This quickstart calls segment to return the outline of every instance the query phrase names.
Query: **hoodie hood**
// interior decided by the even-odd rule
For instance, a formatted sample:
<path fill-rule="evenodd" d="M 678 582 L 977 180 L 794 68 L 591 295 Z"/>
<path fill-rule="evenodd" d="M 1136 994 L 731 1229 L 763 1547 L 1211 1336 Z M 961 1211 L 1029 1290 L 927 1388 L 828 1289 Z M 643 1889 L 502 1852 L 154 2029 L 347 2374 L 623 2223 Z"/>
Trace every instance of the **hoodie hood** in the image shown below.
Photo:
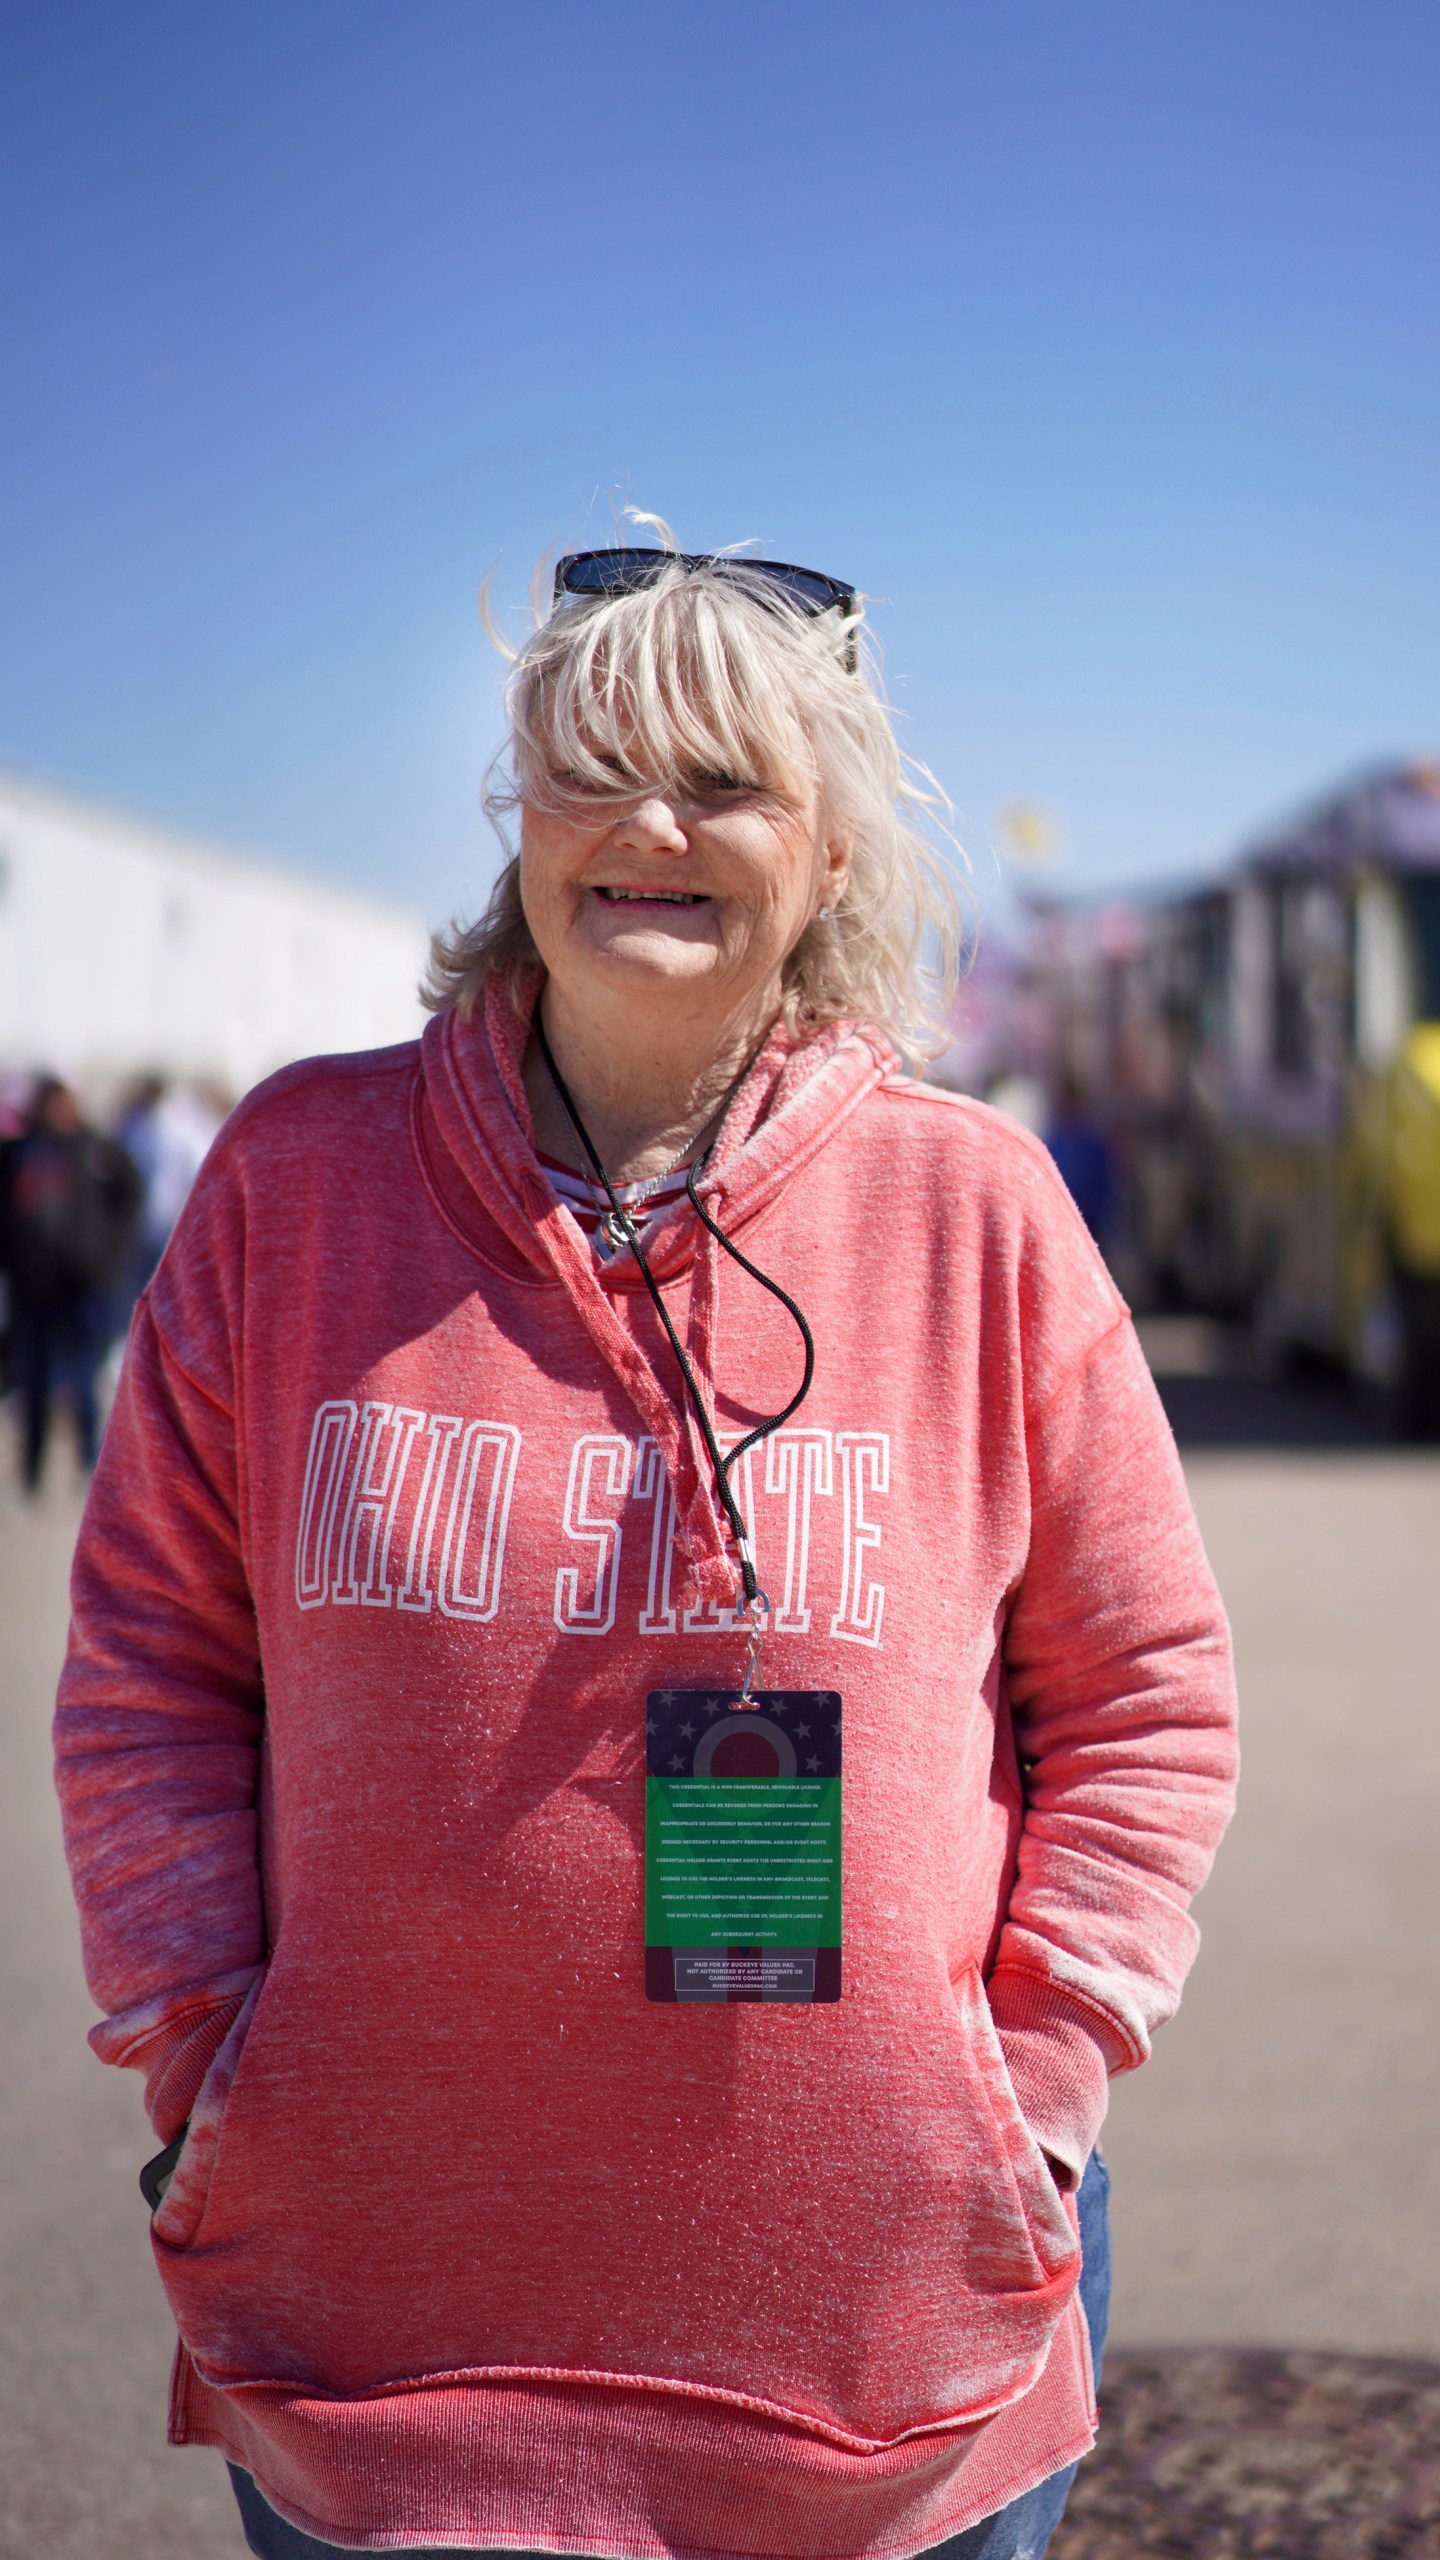
<path fill-rule="evenodd" d="M 538 1160 L 521 1069 L 544 976 L 536 971 L 517 1000 L 498 973 L 487 982 L 483 1005 L 467 1023 L 452 1010 L 433 1019 L 421 1040 L 422 1142 L 438 1140 L 447 1161 L 431 1168 L 453 1202 L 458 1184 L 541 1280 L 561 1287 L 662 1452 L 676 1494 L 680 1541 L 702 1604 L 733 1606 L 740 1577 L 733 1536 L 716 1494 L 710 1460 L 674 1360 L 658 1372 L 623 1319 L 623 1303 L 645 1284 L 631 1250 L 602 1266 L 569 1209 L 557 1198 Z M 835 1025 L 801 1042 L 778 1022 L 730 1105 L 698 1191 L 711 1215 L 737 1240 L 885 1078 L 899 1070 L 899 1057 L 877 1031 L 867 1026 Z M 683 1201 L 646 1238 L 646 1261 L 661 1287 L 688 1289 L 687 1355 L 713 1421 L 721 1250 Z"/>

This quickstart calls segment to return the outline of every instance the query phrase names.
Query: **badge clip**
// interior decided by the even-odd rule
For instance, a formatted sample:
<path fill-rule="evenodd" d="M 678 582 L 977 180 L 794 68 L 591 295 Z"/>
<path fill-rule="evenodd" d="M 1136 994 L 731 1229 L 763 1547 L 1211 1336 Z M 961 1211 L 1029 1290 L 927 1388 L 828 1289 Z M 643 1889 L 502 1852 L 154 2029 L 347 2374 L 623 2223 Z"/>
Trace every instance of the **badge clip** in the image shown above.
<path fill-rule="evenodd" d="M 741 1693 L 732 1703 L 734 1708 L 747 1709 L 756 1707 L 755 1691 L 760 1659 L 771 1606 L 768 1594 L 758 1588 L 744 1606 L 751 1619 L 748 1634 L 748 1654 Z"/>

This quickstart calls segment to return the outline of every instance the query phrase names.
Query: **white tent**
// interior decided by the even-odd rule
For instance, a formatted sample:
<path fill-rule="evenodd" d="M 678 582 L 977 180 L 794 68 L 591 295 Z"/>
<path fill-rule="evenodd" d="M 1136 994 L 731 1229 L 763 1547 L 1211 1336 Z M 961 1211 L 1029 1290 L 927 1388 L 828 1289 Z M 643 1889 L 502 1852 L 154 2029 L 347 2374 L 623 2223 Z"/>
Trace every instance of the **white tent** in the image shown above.
<path fill-rule="evenodd" d="M 416 1035 L 423 1019 L 416 992 L 427 941 L 420 916 L 201 846 L 0 774 L 0 1071 L 50 1066 L 94 1090 L 151 1069 L 173 1076 L 213 1080 L 236 1096 L 276 1067 L 302 1055 L 390 1044 Z"/>

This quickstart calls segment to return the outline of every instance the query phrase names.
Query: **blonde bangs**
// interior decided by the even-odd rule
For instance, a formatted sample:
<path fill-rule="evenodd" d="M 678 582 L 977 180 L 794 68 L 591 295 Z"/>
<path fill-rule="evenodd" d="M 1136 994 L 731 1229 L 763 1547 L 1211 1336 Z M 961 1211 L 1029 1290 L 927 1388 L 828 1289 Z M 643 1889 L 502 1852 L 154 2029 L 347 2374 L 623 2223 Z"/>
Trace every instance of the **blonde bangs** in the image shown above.
<path fill-rule="evenodd" d="M 873 1021 L 913 1063 L 940 1048 L 965 936 L 948 856 L 960 852 L 948 828 L 949 804 L 928 773 L 902 757 L 873 664 L 854 665 L 855 618 L 801 613 L 738 558 L 708 568 L 665 567 L 651 585 L 632 593 L 565 599 L 543 618 L 514 658 L 506 690 L 511 739 L 488 778 L 483 802 L 509 857 L 478 922 L 435 937 L 425 999 L 432 1009 L 470 1012 L 487 978 L 498 969 L 517 987 L 540 962 L 524 914 L 508 823 L 523 805 L 560 812 L 656 786 L 696 787 L 722 776 L 791 801 L 817 794 L 823 824 L 847 827 L 854 846 L 849 884 L 833 917 L 813 920 L 789 956 L 783 978 L 783 1015 L 797 1037 L 843 1019 Z"/>
<path fill-rule="evenodd" d="M 572 776 L 587 796 L 629 793 L 664 782 L 693 786 L 722 773 L 759 790 L 801 797 L 818 779 L 794 692 L 793 650 L 807 635 L 801 615 L 784 614 L 793 631 L 779 631 L 780 611 L 745 593 L 744 571 L 720 585 L 676 568 L 638 594 L 561 607 L 526 650 L 509 689 L 516 800 L 544 806 Z"/>

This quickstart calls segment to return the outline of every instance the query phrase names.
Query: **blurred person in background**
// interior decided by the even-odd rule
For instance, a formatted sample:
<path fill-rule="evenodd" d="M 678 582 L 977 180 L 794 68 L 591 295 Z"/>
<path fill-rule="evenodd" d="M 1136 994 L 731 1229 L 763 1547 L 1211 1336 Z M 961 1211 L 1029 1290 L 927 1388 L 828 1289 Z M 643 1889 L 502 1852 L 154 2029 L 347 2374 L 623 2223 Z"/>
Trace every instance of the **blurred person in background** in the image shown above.
<path fill-rule="evenodd" d="M 1045 1144 L 1089 1232 L 1103 1252 L 1110 1238 L 1115 1209 L 1115 1185 L 1111 1142 L 1097 1115 L 1091 1110 L 1078 1080 L 1069 1074 L 1061 1080 L 1043 1132 Z"/>
<path fill-rule="evenodd" d="M 95 1465 L 99 1435 L 97 1373 L 112 1335 L 111 1297 L 131 1246 L 141 1205 L 141 1177 L 122 1145 L 86 1125 L 71 1089 L 55 1077 L 43 1077 L 36 1086 L 23 1127 L 0 1147 L 0 1267 L 8 1281 L 4 1368 L 6 1387 L 21 1403 L 24 1486 L 33 1495 L 40 1484 L 55 1397 L 63 1394 L 73 1411 L 82 1463 L 88 1471 Z"/>
<path fill-rule="evenodd" d="M 27 1124 L 34 1080 L 26 1075 L 11 1071 L 0 1075 L 0 1144 L 21 1135 Z"/>
<path fill-rule="evenodd" d="M 127 1280 L 129 1293 L 124 1317 L 155 1271 L 206 1155 L 226 1113 L 191 1086 L 174 1084 L 154 1073 L 142 1079 L 119 1117 L 115 1133 L 138 1170 L 144 1190 Z"/>
<path fill-rule="evenodd" d="M 180 2328 L 170 2432 L 225 2452 L 255 2554 L 316 2560 L 328 2549 L 589 2554 L 1036 2560 L 1093 2433 L 1109 2274 L 1104 2169 L 1095 2146 L 1110 2074 L 1142 2063 L 1195 1950 L 1188 1912 L 1231 1802 L 1234 1703 L 1227 1634 L 1170 1435 L 1127 1315 L 1043 1147 L 1000 1115 L 904 1071 L 935 1039 L 920 954 L 956 946 L 953 898 L 858 645 L 854 591 L 788 565 L 626 548 L 571 556 L 509 682 L 517 848 L 481 921 L 438 943 L 423 1041 L 289 1068 L 243 1102 L 212 1150 L 136 1321 L 75 1565 L 73 1638 L 56 1720 L 59 1776 L 102 2057 L 141 2070 L 162 2153 L 145 2171 L 155 2251 Z M 735 1867 L 737 1803 L 757 1841 Z"/>

